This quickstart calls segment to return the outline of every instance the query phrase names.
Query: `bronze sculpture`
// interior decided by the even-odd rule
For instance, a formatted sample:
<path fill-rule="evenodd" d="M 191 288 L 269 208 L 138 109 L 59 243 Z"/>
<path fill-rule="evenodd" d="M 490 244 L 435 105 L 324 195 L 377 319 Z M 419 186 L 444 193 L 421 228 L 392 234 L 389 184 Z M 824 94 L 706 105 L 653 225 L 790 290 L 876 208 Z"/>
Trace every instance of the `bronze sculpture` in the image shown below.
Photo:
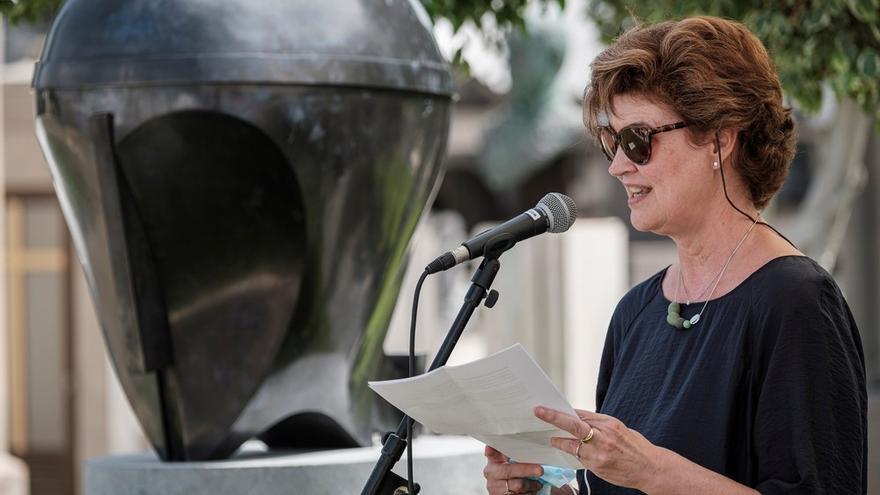
<path fill-rule="evenodd" d="M 365 382 L 383 375 L 382 343 L 396 298 L 408 240 L 438 185 L 449 122 L 452 78 L 433 41 L 420 5 L 410 1 L 341 0 L 249 2 L 245 0 L 215 0 L 199 2 L 68 0 L 53 24 L 35 75 L 39 137 L 81 263 L 84 268 L 114 368 L 149 440 L 164 461 L 225 458 L 247 439 L 259 434 L 271 446 L 328 447 L 366 445 L 374 430 L 388 430 L 396 421 L 382 421 Z"/>

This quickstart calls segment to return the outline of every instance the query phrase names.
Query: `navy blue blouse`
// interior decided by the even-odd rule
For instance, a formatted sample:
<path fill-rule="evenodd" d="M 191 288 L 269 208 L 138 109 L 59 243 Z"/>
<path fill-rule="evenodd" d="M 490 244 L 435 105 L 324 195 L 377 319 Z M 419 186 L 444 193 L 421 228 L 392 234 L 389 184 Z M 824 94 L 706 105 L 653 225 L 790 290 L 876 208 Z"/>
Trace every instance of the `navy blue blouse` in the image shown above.
<path fill-rule="evenodd" d="M 666 323 L 668 301 L 660 289 L 666 269 L 630 290 L 618 304 L 610 324 L 601 362 L 597 392 L 597 411 L 616 417 L 655 444 L 671 450 L 700 465 L 767 494 L 865 494 L 867 489 L 867 397 L 863 350 L 857 328 L 847 304 L 832 277 L 813 260 L 800 256 L 784 256 L 768 262 L 728 294 L 710 301 L 699 323 L 690 329 L 677 329 Z M 611 485 L 588 471 L 589 493 L 584 483 L 584 472 L 579 473 L 581 495 L 632 494 L 640 492 Z M 689 318 L 700 311 L 701 301 L 682 308 L 682 317 Z"/>

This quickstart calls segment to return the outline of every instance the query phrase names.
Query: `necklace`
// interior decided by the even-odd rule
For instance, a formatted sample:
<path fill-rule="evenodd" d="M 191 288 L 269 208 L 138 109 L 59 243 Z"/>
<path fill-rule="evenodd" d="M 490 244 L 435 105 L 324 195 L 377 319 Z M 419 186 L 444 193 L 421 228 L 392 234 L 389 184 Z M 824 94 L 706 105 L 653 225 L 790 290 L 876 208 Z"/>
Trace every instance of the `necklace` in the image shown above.
<path fill-rule="evenodd" d="M 679 288 L 676 294 L 676 298 L 680 299 L 680 292 L 683 290 L 685 294 L 686 305 L 690 305 L 691 301 L 700 300 L 706 293 L 712 285 L 714 283 L 715 279 L 719 277 L 722 273 L 717 274 L 709 283 L 701 293 L 695 298 L 691 298 L 688 293 L 686 286 L 683 280 L 683 270 L 679 269 Z"/>
<path fill-rule="evenodd" d="M 717 275 L 713 279 L 710 283 L 712 288 L 700 311 L 690 319 L 686 319 L 681 316 L 681 304 L 673 300 L 668 307 L 667 322 L 672 326 L 679 329 L 688 329 L 697 324 L 700 320 L 705 311 L 709 301 L 712 297 L 724 273 L 735 255 L 756 225 L 758 216 L 736 246 Z M 680 266 L 679 271 L 679 291 L 684 287 L 682 271 Z M 687 304 L 690 304 L 690 298 L 686 296 Z M 680 295 L 678 292 L 675 297 L 680 300 Z M 704 289 L 703 294 L 707 291 Z"/>

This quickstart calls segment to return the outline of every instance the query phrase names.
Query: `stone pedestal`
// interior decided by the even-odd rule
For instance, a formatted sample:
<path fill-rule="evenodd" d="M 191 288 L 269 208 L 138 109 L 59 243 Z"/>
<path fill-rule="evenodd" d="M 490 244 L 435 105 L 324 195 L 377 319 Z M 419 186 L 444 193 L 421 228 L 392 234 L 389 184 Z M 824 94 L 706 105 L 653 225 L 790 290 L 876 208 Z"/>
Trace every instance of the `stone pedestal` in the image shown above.
<path fill-rule="evenodd" d="M 85 470 L 85 495 L 260 495 L 264 494 L 283 495 L 359 494 L 379 455 L 380 447 L 308 452 L 269 452 L 247 445 L 230 460 L 186 463 L 162 463 L 153 453 L 95 458 L 88 461 Z M 415 479 L 422 487 L 423 495 L 454 494 L 458 495 L 485 494 L 485 481 L 481 473 L 485 462 L 482 444 L 470 438 L 443 436 L 422 436 L 414 442 Z M 404 477 L 406 472 L 406 458 L 405 454 L 394 470 Z"/>

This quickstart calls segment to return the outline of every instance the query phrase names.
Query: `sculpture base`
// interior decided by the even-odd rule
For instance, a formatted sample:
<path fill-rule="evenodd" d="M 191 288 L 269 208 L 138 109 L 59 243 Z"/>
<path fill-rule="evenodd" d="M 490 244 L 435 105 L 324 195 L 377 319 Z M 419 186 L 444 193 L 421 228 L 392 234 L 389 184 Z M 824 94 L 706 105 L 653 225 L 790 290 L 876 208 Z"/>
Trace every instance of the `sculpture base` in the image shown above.
<path fill-rule="evenodd" d="M 359 494 L 379 455 L 381 447 L 305 452 L 269 452 L 247 445 L 229 460 L 203 462 L 163 463 L 152 453 L 93 458 L 86 463 L 84 495 L 259 495 L 264 494 L 283 495 Z M 468 437 L 438 436 L 421 436 L 413 444 L 415 481 L 420 484 L 424 495 L 455 494 L 485 494 L 485 485 L 482 470 L 485 463 L 482 444 Z M 394 472 L 406 477 L 406 455 L 395 466 Z"/>
<path fill-rule="evenodd" d="M 0 452 L 0 491 L 5 495 L 26 495 L 29 490 L 29 481 L 27 468 L 24 462 L 17 458 L 12 456 L 5 452 Z"/>

